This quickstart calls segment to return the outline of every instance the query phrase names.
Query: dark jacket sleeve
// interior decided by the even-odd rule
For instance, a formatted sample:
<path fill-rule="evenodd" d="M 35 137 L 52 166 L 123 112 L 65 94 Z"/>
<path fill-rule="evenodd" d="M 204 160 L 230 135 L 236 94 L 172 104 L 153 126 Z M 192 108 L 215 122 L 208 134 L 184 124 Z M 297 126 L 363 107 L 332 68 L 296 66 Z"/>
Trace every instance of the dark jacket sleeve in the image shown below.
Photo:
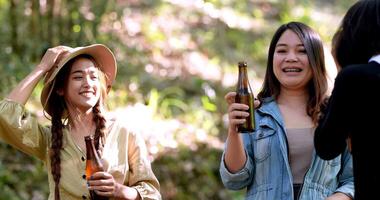
<path fill-rule="evenodd" d="M 348 136 L 348 128 L 351 118 L 350 120 L 349 110 L 355 106 L 353 102 L 353 96 L 350 95 L 350 82 L 349 73 L 341 71 L 336 78 L 334 87 L 326 109 L 324 112 L 324 116 L 320 119 L 319 124 L 315 132 L 314 142 L 317 155 L 326 160 L 330 160 L 336 157 L 344 151 L 346 147 L 346 139 Z"/>

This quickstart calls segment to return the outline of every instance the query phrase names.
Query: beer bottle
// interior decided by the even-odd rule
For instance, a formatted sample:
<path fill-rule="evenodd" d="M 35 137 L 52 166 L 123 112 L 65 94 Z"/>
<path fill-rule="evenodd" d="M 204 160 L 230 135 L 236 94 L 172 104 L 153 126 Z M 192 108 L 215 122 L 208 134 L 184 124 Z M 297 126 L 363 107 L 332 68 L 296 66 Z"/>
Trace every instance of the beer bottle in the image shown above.
<path fill-rule="evenodd" d="M 254 98 L 252 90 L 250 86 L 247 71 L 247 63 L 245 62 L 239 62 L 238 65 L 239 69 L 238 82 L 236 91 L 235 102 L 238 103 L 245 104 L 249 106 L 249 109 L 246 111 L 250 113 L 248 117 L 246 117 L 246 122 L 243 124 L 238 125 L 238 132 L 241 133 L 250 133 L 254 131 L 255 127 L 254 105 Z"/>
<path fill-rule="evenodd" d="M 86 176 L 87 180 L 89 180 L 92 174 L 99 171 L 104 171 L 103 165 L 95 148 L 94 141 L 94 137 L 95 136 L 91 135 L 90 136 L 86 136 L 84 137 L 86 146 Z M 110 198 L 102 196 L 98 195 L 92 190 L 90 190 L 90 199 L 93 200 L 107 200 Z"/>

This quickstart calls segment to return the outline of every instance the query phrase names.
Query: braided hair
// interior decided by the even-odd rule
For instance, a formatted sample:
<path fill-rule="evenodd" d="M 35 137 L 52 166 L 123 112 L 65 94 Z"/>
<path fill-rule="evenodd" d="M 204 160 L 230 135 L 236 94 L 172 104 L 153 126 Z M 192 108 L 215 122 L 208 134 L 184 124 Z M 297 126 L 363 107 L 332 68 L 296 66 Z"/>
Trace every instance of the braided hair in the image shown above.
<path fill-rule="evenodd" d="M 64 125 L 63 121 L 65 117 L 65 112 L 67 112 L 67 108 L 66 103 L 63 96 L 60 95 L 56 92 L 59 90 L 64 90 L 69 80 L 69 76 L 73 63 L 79 58 L 86 58 L 91 60 L 98 69 L 99 69 L 98 65 L 92 57 L 88 55 L 79 55 L 68 62 L 61 70 L 57 75 L 55 79 L 55 84 L 52 93 L 48 100 L 47 104 L 54 105 L 49 107 L 52 109 L 52 114 L 51 119 L 52 123 L 51 130 L 51 146 L 49 152 L 51 171 L 52 176 L 55 183 L 54 196 L 54 200 L 60 200 L 59 186 L 61 175 L 61 152 L 63 145 L 63 131 Z M 95 137 L 95 141 L 96 149 L 99 149 L 99 145 L 104 146 L 106 134 L 106 120 L 102 112 L 103 108 L 103 100 L 107 94 L 106 89 L 106 78 L 104 73 L 100 70 L 99 70 L 99 74 L 101 85 L 101 95 L 99 100 L 93 108 L 94 117 L 93 120 L 96 126 Z"/>

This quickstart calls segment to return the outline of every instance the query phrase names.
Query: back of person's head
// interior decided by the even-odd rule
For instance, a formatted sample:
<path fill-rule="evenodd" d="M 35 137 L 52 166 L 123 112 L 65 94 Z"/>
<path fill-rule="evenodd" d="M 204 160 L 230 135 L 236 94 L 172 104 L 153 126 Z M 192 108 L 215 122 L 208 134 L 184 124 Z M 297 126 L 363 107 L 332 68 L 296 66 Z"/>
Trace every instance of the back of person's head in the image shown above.
<path fill-rule="evenodd" d="M 355 4 L 348 10 L 341 23 L 336 35 L 336 40 L 333 44 L 334 55 L 338 65 L 344 68 L 346 65 L 355 64 L 367 63 L 372 56 L 380 53 L 380 0 L 361 0 Z"/>
<path fill-rule="evenodd" d="M 313 121 L 317 121 L 317 116 L 320 110 L 320 105 L 324 98 L 327 90 L 327 81 L 324 57 L 323 43 L 318 33 L 305 24 L 298 22 L 290 22 L 282 25 L 278 28 L 273 37 L 269 47 L 266 74 L 265 74 L 263 86 L 258 95 L 259 100 L 263 102 L 265 97 L 272 97 L 277 98 L 280 93 L 281 86 L 274 73 L 273 68 L 273 62 L 276 46 L 283 33 L 287 30 L 291 30 L 298 36 L 305 48 L 309 61 L 310 66 L 313 76 L 308 85 L 309 97 L 307 104 L 307 113 L 312 117 Z"/>

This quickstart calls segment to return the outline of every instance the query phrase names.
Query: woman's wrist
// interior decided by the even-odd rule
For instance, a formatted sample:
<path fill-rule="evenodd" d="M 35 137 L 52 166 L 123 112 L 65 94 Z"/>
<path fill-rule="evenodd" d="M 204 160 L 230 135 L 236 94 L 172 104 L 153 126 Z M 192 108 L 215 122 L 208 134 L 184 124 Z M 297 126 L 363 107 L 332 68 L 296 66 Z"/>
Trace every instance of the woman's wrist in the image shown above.
<path fill-rule="evenodd" d="M 122 184 L 117 183 L 115 190 L 115 196 L 114 194 L 115 199 L 122 200 L 122 199 L 131 200 L 139 200 L 141 199 L 140 195 L 137 190 L 138 189 L 132 188 L 134 187 L 129 187 Z"/>
<path fill-rule="evenodd" d="M 236 126 L 230 125 L 229 124 L 228 130 L 228 134 L 229 136 L 232 135 L 236 136 L 238 134 Z"/>
<path fill-rule="evenodd" d="M 46 66 L 43 66 L 45 65 L 41 63 L 37 65 L 36 68 L 35 67 L 33 71 L 36 73 L 42 73 L 44 76 L 48 71 Z"/>
<path fill-rule="evenodd" d="M 32 73 L 34 77 L 38 77 L 40 79 L 44 77 L 47 72 L 45 68 L 44 70 L 42 67 L 37 66 L 32 72 Z"/>

